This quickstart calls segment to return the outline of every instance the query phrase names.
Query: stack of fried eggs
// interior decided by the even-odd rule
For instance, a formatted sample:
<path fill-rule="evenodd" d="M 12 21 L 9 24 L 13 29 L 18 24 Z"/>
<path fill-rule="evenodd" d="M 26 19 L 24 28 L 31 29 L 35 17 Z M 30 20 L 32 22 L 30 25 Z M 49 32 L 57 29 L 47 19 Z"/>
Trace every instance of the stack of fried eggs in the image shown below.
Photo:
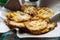
<path fill-rule="evenodd" d="M 6 18 L 5 23 L 11 28 L 18 28 L 23 29 L 24 32 L 25 30 L 29 31 L 29 33 L 36 35 L 37 34 L 41 34 L 46 33 L 54 29 L 56 26 L 57 25 L 55 21 L 50 19 L 50 16 L 51 18 L 54 14 L 53 10 L 49 8 L 44 7 L 40 8 L 38 8 L 31 6 L 23 5 L 21 9 L 23 10 L 21 11 L 9 12 L 6 14 Z M 20 31 L 21 31 L 21 30 L 20 29 Z"/>

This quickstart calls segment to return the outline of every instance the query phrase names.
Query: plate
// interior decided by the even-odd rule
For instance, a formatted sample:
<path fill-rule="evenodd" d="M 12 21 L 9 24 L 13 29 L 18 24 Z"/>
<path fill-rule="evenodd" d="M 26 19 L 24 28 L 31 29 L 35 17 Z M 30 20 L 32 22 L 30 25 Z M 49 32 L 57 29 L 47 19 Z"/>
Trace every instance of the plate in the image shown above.
<path fill-rule="evenodd" d="M 60 1 L 58 0 L 51 0 L 53 1 L 49 0 L 47 0 L 43 1 L 45 0 L 40 0 L 40 6 L 43 7 L 48 7 L 52 9 L 54 9 L 52 10 L 56 13 L 55 14 L 51 19 L 55 20 L 57 23 L 57 27 L 53 30 L 45 34 L 40 35 L 36 35 L 26 34 L 28 33 L 21 34 L 18 32 L 17 31 L 17 36 L 20 38 L 28 38 L 26 37 L 30 38 L 32 37 L 33 38 L 37 37 L 36 38 L 40 37 L 38 38 L 43 37 L 41 38 L 46 37 L 51 37 L 49 38 L 54 37 L 60 37 Z"/>
<path fill-rule="evenodd" d="M 46 6 L 54 10 L 55 14 L 53 17 L 50 18 L 54 20 L 57 22 L 57 27 L 53 30 L 45 34 L 39 35 L 33 35 L 25 33 L 24 34 L 20 34 L 18 29 L 16 35 L 20 38 L 21 38 L 34 37 L 34 38 L 37 37 L 60 37 L 60 1 L 56 0 L 55 1 L 53 0 L 55 2 L 50 2 L 51 0 L 49 1 L 49 5 Z M 2 14 L 2 18 L 5 18 L 5 13 L 1 14 L 3 13 L 0 13 L 0 17 Z M 1 12 L 7 12 L 8 10 L 7 11 L 5 10 Z M 5 30 L 8 29 L 10 28 L 8 28 L 6 26 Z M 42 3 L 43 3 L 43 2 L 42 1 Z M 50 5 L 50 3 L 51 3 L 51 4 Z M 2 26 L 2 25 L 1 24 L 1 26 Z M 5 27 L 5 26 L 4 25 L 4 27 Z M 9 31 L 10 30 L 8 30 L 8 31 Z"/>
<path fill-rule="evenodd" d="M 10 31 L 10 29 L 4 22 L 5 18 L 6 20 L 5 14 L 8 10 L 3 7 L 1 7 L 0 10 L 0 33 L 4 33 Z"/>

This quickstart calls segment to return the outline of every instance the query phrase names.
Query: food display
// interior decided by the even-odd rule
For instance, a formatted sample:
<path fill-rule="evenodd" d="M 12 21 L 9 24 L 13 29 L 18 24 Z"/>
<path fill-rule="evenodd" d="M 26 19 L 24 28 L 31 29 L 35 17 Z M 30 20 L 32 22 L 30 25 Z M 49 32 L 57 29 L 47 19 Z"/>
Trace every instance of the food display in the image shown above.
<path fill-rule="evenodd" d="M 25 21 L 30 19 L 31 17 L 31 16 L 22 12 L 18 11 L 16 12 L 9 12 L 9 15 L 8 12 L 6 16 L 11 20 L 19 22 L 20 21 Z"/>
<path fill-rule="evenodd" d="M 35 20 L 26 22 L 25 24 L 27 29 L 33 34 L 41 34 L 41 31 L 48 27 L 47 24 L 48 23 L 40 19 L 39 20 Z"/>
<path fill-rule="evenodd" d="M 50 17 L 52 17 L 54 15 L 54 11 L 52 9 L 44 7 L 40 8 L 37 8 L 32 6 L 28 6 L 24 5 L 26 6 L 22 6 L 22 11 L 20 11 L 10 12 L 6 13 L 6 18 L 5 22 L 9 27 L 13 28 L 11 27 L 16 28 L 17 28 L 17 27 L 21 29 L 26 29 L 28 32 L 29 30 L 29 33 L 34 35 L 46 33 L 54 29 L 56 29 L 54 28 L 58 25 L 57 24 L 54 20 L 51 20 Z M 10 25 L 11 26 L 9 26 L 9 25 Z M 20 31 L 21 31 L 21 30 L 20 29 Z M 24 31 L 25 30 L 23 30 L 23 31 Z M 27 32 L 26 31 L 26 33 L 27 33 Z"/>
<path fill-rule="evenodd" d="M 54 15 L 54 13 L 52 9 L 48 8 L 44 8 L 46 7 L 42 8 L 39 8 L 38 11 L 38 15 L 36 16 L 39 16 L 41 18 L 49 18 Z"/>

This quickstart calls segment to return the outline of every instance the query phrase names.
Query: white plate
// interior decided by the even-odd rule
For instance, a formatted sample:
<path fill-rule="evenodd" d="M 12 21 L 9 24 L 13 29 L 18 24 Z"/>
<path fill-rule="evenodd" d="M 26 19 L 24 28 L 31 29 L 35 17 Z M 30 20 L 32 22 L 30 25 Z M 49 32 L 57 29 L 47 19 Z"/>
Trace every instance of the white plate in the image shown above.
<path fill-rule="evenodd" d="M 10 28 L 4 23 L 4 19 L 6 19 L 5 14 L 8 10 L 3 7 L 1 7 L 0 10 L 0 33 L 4 33 L 10 31 Z"/>
<path fill-rule="evenodd" d="M 53 1 L 53 3 L 51 2 L 52 4 L 50 4 L 50 6 L 48 6 L 50 8 L 54 10 L 55 14 L 52 18 L 53 20 L 57 21 L 57 27 L 55 29 L 45 34 L 42 34 L 42 35 L 30 35 L 30 34 L 27 34 L 27 33 L 21 34 L 17 31 L 17 35 L 19 38 L 26 38 L 26 37 L 60 37 L 60 1 L 59 0 L 55 0 L 55 3 L 54 3 L 54 0 L 52 0 Z M 3 14 L 1 14 L 3 18 L 6 18 L 3 15 L 6 15 L 3 13 Z M 9 29 L 8 27 L 7 29 Z M 4 30 L 6 30 L 5 28 Z M 51 1 L 51 0 L 50 0 Z M 4 11 L 5 12 L 5 11 Z"/>
<path fill-rule="evenodd" d="M 20 38 L 33 37 L 60 37 L 60 0 L 51 0 L 53 1 L 49 0 L 44 0 L 46 1 L 42 0 L 40 1 L 40 3 L 41 1 L 40 6 L 46 6 L 54 10 L 55 14 L 52 18 L 53 20 L 57 21 L 57 27 L 53 30 L 45 34 L 39 35 L 31 35 L 26 33 L 22 34 L 21 35 L 18 31 L 17 34 L 17 36 Z"/>

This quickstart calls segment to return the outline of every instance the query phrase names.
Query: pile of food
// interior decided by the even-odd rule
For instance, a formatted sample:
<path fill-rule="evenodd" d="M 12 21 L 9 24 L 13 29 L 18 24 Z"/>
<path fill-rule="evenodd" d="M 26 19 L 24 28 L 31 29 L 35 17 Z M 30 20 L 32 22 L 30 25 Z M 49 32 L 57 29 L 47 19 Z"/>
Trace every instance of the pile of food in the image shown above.
<path fill-rule="evenodd" d="M 51 18 L 54 14 L 53 10 L 49 8 L 44 7 L 40 8 L 35 8 L 37 7 L 23 5 L 21 9 L 22 9 L 22 11 L 10 12 L 9 11 L 6 15 L 6 18 L 5 23 L 11 28 L 18 28 L 23 29 L 24 32 L 25 30 L 29 31 L 29 33 L 37 35 L 35 34 L 41 34 L 46 33 L 54 29 L 57 25 L 55 21 L 50 19 L 50 16 Z M 20 29 L 20 31 L 21 31 L 21 30 Z"/>

